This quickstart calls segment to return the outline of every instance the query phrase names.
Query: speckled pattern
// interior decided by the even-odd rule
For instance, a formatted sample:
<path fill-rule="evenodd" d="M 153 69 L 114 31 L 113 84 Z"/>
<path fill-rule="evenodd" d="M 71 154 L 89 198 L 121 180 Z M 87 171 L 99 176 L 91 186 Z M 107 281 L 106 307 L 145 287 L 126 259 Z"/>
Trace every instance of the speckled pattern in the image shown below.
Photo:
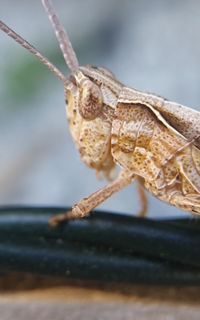
<path fill-rule="evenodd" d="M 78 60 L 67 35 L 50 1 L 44 0 L 42 1 L 53 27 L 66 63 L 72 73 L 70 77 L 66 77 L 52 64 L 25 40 L 18 35 L 2 22 L 0 22 L 0 29 L 6 33 L 22 46 L 32 53 L 57 76 L 63 82 L 65 89 L 67 106 L 67 115 L 71 132 L 83 162 L 89 167 L 95 169 L 97 173 L 102 172 L 106 178 L 111 180 L 113 169 L 117 163 L 123 169 L 116 179 L 105 187 L 87 197 L 74 206 L 70 215 L 62 215 L 61 219 L 83 217 L 113 194 L 132 182 L 136 178 L 152 193 L 158 198 L 185 210 L 196 213 L 200 213 L 200 134 L 199 126 L 200 120 L 200 112 L 187 108 L 158 96 L 126 87 L 121 84 L 109 70 L 90 66 L 80 67 Z"/>
<path fill-rule="evenodd" d="M 81 158 L 89 167 L 94 168 L 97 172 L 102 171 L 107 178 L 116 163 L 133 179 L 138 176 L 147 190 L 162 200 L 185 210 L 196 213 L 200 213 L 200 151 L 194 143 L 198 146 L 198 128 L 197 124 L 200 118 L 200 113 L 187 107 L 187 112 L 178 105 L 167 101 L 161 97 L 128 88 L 122 86 L 108 70 L 88 66 L 80 68 L 74 75 L 74 81 L 66 89 L 68 104 L 67 112 L 72 135 L 79 150 Z M 87 104 L 83 99 L 84 84 L 87 80 L 91 84 L 87 88 Z M 97 99 L 97 86 L 98 88 L 98 104 L 99 110 L 95 110 L 92 119 L 90 113 L 94 110 L 93 100 Z M 78 204 L 77 208 L 88 208 L 87 201 L 90 202 L 90 196 Z M 103 203 L 103 188 L 99 195 Z M 100 203 L 96 198 L 94 206 Z"/>
<path fill-rule="evenodd" d="M 134 89 L 128 88 L 124 88 L 120 93 L 119 101 L 129 103 L 142 103 L 153 111 L 157 116 L 158 118 L 160 114 L 163 118 L 160 119 L 164 122 L 165 120 L 165 125 L 169 125 L 178 132 L 182 134 L 186 138 L 190 141 L 194 140 L 194 144 L 198 147 L 200 147 L 200 125 L 199 127 L 200 119 L 200 112 L 198 111 L 174 102 L 169 101 L 159 96 L 139 91 Z"/>

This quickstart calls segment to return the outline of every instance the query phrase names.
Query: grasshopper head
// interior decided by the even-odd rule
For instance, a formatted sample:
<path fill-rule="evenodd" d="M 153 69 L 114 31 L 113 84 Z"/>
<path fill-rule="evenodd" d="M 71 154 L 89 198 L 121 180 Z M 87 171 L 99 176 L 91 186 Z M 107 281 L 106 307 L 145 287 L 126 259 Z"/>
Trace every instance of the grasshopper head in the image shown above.
<path fill-rule="evenodd" d="M 80 67 L 70 76 L 70 82 L 65 87 L 65 91 L 67 104 L 66 109 L 68 119 L 71 133 L 83 161 L 90 167 L 103 172 L 106 177 L 109 177 L 111 170 L 114 166 L 110 148 L 111 132 L 111 127 L 118 96 L 121 89 L 121 84 L 118 83 L 110 72 L 105 69 L 88 66 Z"/>
<path fill-rule="evenodd" d="M 98 171 L 103 171 L 108 178 L 111 170 L 114 166 L 110 148 L 111 132 L 111 127 L 118 96 L 122 86 L 107 69 L 88 66 L 80 67 L 75 53 L 68 36 L 61 23 L 52 5 L 51 0 L 41 0 L 51 22 L 53 27 L 66 63 L 71 72 L 71 76 L 67 77 L 33 46 L 10 28 L 0 20 L 0 29 L 33 54 L 44 64 L 62 81 L 64 85 L 67 104 L 67 114 L 69 121 L 71 133 L 79 150 L 82 160 L 90 167 L 94 168 Z"/>

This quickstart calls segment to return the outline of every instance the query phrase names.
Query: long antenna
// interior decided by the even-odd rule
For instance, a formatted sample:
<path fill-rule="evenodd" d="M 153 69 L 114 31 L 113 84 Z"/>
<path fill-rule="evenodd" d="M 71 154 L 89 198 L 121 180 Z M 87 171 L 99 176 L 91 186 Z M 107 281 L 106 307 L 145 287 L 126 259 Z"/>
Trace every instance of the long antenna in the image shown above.
<path fill-rule="evenodd" d="M 44 7 L 52 24 L 54 30 L 60 46 L 62 52 L 67 65 L 71 71 L 75 71 L 79 66 L 79 64 L 77 58 L 70 41 L 68 36 L 56 13 L 54 8 L 50 0 L 41 0 Z"/>
<path fill-rule="evenodd" d="M 0 19 L 0 29 L 22 46 L 34 55 L 45 65 L 61 80 L 64 84 L 67 84 L 69 81 L 60 70 L 56 67 L 44 56 L 33 46 L 19 35 L 16 33 L 9 27 L 3 22 Z"/>

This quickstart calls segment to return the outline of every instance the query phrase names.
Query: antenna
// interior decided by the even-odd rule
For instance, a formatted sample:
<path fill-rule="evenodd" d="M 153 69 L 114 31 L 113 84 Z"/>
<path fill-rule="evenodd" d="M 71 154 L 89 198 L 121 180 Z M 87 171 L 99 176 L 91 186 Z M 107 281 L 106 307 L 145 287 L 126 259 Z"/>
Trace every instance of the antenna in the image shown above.
<path fill-rule="evenodd" d="M 69 81 L 60 70 L 56 67 L 44 56 L 33 46 L 19 35 L 16 33 L 9 27 L 3 22 L 0 19 L 0 29 L 22 46 L 34 55 L 45 65 L 61 80 L 64 84 L 68 84 L 69 82 Z"/>
<path fill-rule="evenodd" d="M 54 8 L 50 0 L 41 0 L 44 7 L 48 15 L 49 19 L 50 20 L 54 30 L 60 46 L 62 52 L 67 65 L 71 71 L 75 71 L 79 66 L 79 64 L 77 58 L 70 41 L 68 36 L 56 13 Z"/>

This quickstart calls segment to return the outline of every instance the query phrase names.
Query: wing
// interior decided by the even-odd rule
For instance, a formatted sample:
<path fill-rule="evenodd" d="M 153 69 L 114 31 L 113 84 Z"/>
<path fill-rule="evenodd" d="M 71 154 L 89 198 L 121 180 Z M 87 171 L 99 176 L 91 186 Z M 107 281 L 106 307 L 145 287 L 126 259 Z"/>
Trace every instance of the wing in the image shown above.
<path fill-rule="evenodd" d="M 200 150 L 200 113 L 196 110 L 181 105 L 174 102 L 171 102 L 164 99 L 155 95 L 138 91 L 137 90 L 124 87 L 120 94 L 119 98 L 119 102 L 127 103 L 142 104 L 151 109 L 152 111 L 161 122 L 172 131 L 175 131 L 185 137 L 189 141 L 195 140 L 194 143 Z"/>

